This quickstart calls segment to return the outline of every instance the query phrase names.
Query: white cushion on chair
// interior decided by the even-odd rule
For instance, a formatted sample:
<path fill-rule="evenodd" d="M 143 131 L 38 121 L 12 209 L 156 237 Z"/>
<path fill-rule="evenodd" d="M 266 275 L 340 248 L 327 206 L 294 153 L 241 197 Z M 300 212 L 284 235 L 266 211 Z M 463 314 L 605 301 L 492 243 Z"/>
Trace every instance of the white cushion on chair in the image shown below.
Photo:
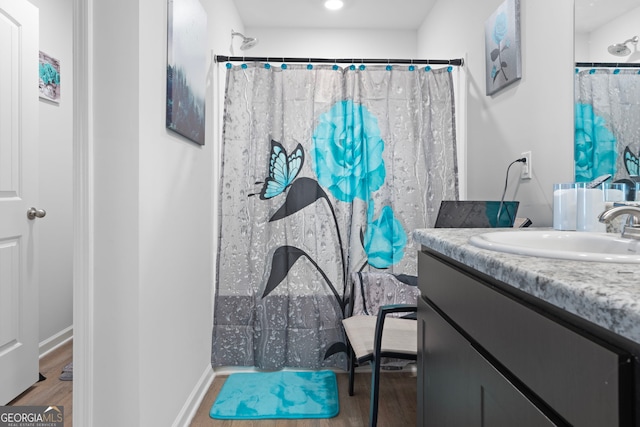
<path fill-rule="evenodd" d="M 393 352 L 407 354 L 417 354 L 417 320 L 386 317 L 384 323 L 381 352 Z M 373 353 L 374 340 L 377 316 L 357 315 L 342 320 L 346 333 L 357 359 L 364 357 Z"/>

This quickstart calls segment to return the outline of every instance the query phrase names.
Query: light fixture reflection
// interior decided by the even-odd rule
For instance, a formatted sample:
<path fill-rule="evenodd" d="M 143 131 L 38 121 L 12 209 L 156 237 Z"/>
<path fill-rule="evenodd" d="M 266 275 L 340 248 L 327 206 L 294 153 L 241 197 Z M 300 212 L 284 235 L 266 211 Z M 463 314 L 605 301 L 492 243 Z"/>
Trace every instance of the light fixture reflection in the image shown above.
<path fill-rule="evenodd" d="M 343 0 L 325 0 L 324 3 L 325 8 L 329 9 L 330 10 L 337 10 L 341 9 L 344 5 L 344 4 Z"/>

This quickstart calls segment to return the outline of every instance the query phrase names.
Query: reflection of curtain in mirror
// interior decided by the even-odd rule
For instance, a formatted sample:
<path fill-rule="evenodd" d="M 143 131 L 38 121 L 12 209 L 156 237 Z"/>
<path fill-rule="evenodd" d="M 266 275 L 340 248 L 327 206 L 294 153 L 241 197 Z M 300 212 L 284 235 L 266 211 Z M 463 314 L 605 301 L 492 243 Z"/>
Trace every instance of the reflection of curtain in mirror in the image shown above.
<path fill-rule="evenodd" d="M 589 181 L 603 174 L 612 174 L 614 180 L 627 178 L 631 175 L 638 175 L 638 157 L 640 150 L 640 75 L 637 68 L 631 69 L 586 69 L 576 73 L 575 88 L 576 99 L 575 120 L 575 161 L 576 181 L 580 182 Z"/>
<path fill-rule="evenodd" d="M 346 279 L 352 271 L 383 271 L 416 275 L 416 250 L 411 234 L 414 229 L 433 224 L 441 200 L 458 198 L 452 79 L 450 71 L 398 66 L 363 66 L 341 69 L 332 65 L 289 65 L 283 68 L 256 63 L 228 68 L 224 120 L 220 205 L 220 229 L 212 356 L 213 366 L 255 366 L 260 368 L 345 366 L 344 339 L 341 325 Z"/>

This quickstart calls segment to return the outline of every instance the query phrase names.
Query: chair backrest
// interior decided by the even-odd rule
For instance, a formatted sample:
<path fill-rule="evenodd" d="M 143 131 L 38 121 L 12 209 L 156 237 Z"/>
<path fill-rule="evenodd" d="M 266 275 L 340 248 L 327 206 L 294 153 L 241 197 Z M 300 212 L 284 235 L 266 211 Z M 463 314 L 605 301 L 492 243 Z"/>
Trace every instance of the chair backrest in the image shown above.
<path fill-rule="evenodd" d="M 395 275 L 390 273 L 378 272 L 356 272 L 351 274 L 349 301 L 351 302 L 347 308 L 346 318 L 355 315 L 377 315 L 380 307 L 384 305 L 395 304 L 410 304 L 415 305 L 419 296 L 419 290 L 417 286 L 417 276 Z M 403 314 L 395 314 L 400 317 Z"/>
<path fill-rule="evenodd" d="M 449 200 L 442 200 L 434 226 L 436 228 L 480 228 L 509 227 L 513 226 L 519 204 L 519 201 L 499 201 Z"/>

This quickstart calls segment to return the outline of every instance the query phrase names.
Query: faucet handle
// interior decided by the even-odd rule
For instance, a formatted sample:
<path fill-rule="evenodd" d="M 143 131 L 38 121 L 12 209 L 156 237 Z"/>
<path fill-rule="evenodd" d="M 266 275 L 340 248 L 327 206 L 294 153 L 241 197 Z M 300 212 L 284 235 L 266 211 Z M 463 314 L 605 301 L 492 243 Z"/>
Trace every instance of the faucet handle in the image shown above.
<path fill-rule="evenodd" d="M 629 214 L 626 221 L 626 226 L 636 227 L 640 227 L 640 216 L 639 216 L 635 214 Z"/>
<path fill-rule="evenodd" d="M 627 214 L 628 216 L 625 224 L 622 230 L 621 237 L 626 238 L 630 238 L 640 240 L 640 206 L 628 205 L 624 205 L 618 205 L 601 213 L 599 217 L 599 221 L 604 223 L 609 222 L 618 216 Z"/>

